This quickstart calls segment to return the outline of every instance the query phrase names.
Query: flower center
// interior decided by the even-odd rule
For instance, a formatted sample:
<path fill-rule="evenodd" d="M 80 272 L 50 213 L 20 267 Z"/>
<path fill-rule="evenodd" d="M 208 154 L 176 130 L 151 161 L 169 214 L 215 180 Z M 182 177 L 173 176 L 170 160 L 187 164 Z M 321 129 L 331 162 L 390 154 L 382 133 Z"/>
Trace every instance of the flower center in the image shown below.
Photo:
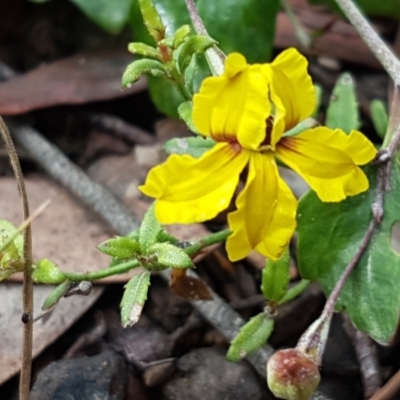
<path fill-rule="evenodd" d="M 266 124 L 265 137 L 259 147 L 259 151 L 270 150 L 274 150 L 276 146 L 271 143 L 272 137 L 272 133 L 274 121 L 274 117 L 275 116 L 271 115 L 266 119 Z"/>

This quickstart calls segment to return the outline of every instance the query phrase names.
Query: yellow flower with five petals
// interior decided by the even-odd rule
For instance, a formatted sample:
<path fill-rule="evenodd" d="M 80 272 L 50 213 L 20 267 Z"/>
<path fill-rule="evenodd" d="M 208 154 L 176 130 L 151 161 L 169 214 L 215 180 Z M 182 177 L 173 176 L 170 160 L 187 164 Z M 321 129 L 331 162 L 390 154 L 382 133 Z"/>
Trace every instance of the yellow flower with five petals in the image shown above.
<path fill-rule="evenodd" d="M 228 237 L 226 246 L 229 258 L 234 261 L 244 258 L 254 249 L 268 258 L 277 259 L 283 253 L 296 227 L 297 200 L 279 174 L 275 157 L 302 176 L 323 202 L 337 202 L 367 190 L 369 185 L 366 175 L 358 166 L 369 162 L 376 156 L 376 150 L 371 142 L 358 131 L 353 131 L 348 135 L 339 129 L 333 130 L 326 127 L 307 129 L 295 136 L 284 136 L 286 132 L 311 115 L 316 105 L 314 87 L 307 71 L 307 60 L 292 48 L 281 53 L 272 63 L 248 65 L 244 57 L 238 53 L 232 53 L 227 57 L 223 75 L 205 78 L 198 93 L 193 97 L 193 121 L 201 135 L 212 137 L 217 143 L 198 158 L 187 155 L 170 155 L 166 162 L 152 169 L 140 190 L 145 194 L 156 199 L 155 214 L 161 223 L 191 223 L 209 220 L 228 207 L 238 185 L 241 172 L 247 171 L 246 183 L 236 199 L 236 210 L 228 214 L 228 223 L 232 234 Z"/>

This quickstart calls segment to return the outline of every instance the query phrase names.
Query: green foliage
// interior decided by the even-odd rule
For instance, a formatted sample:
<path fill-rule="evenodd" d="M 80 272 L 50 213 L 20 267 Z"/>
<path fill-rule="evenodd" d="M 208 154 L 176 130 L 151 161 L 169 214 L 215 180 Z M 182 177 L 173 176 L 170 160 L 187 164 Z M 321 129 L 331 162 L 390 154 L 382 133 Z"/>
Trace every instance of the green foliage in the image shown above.
<path fill-rule="evenodd" d="M 192 117 L 193 105 L 192 101 L 186 101 L 188 102 L 184 102 L 179 105 L 178 110 L 179 118 L 183 120 L 191 131 L 195 133 L 197 133 L 197 129 L 194 125 Z"/>
<path fill-rule="evenodd" d="M 143 59 L 135 61 L 128 66 L 124 73 L 122 77 L 122 87 L 124 88 L 129 87 L 139 79 L 141 75 L 147 73 L 155 77 L 159 77 L 168 78 L 168 73 L 164 66 L 160 61 L 147 59 Z"/>
<path fill-rule="evenodd" d="M 265 315 L 265 313 L 261 313 L 252 318 L 241 328 L 239 333 L 231 343 L 227 355 L 227 359 L 230 361 L 238 361 L 245 357 L 250 353 L 256 350 L 265 344 L 273 330 L 274 325 L 274 321 Z"/>
<path fill-rule="evenodd" d="M 400 185 L 400 167 L 398 158 L 393 161 L 390 185 L 391 189 L 385 193 L 384 204 L 384 218 L 376 230 L 370 243 L 344 287 L 336 308 L 347 313 L 357 328 L 368 333 L 371 337 L 381 343 L 389 343 L 398 325 L 400 306 L 400 254 L 391 246 L 391 240 L 396 239 L 391 230 L 400 219 L 398 209 L 398 189 Z M 326 294 L 330 293 L 341 275 L 345 267 L 354 256 L 360 245 L 371 219 L 371 209 L 376 193 L 376 167 L 369 167 L 366 171 L 370 184 L 370 190 L 357 196 L 351 197 L 339 203 L 322 203 L 313 192 L 307 193 L 300 202 L 298 213 L 298 258 L 301 275 L 304 278 L 320 282 Z"/>
<path fill-rule="evenodd" d="M 102 28 L 113 35 L 119 33 L 128 22 L 129 18 L 132 0 L 111 0 L 113 1 L 105 0 L 70 0 L 90 19 Z"/>
<path fill-rule="evenodd" d="M 164 148 L 167 153 L 172 154 L 188 154 L 198 159 L 202 154 L 210 149 L 215 145 L 215 141 L 209 137 L 195 136 L 196 137 L 176 138 L 171 139 L 165 143 Z"/>
<path fill-rule="evenodd" d="M 389 118 L 385 104 L 380 100 L 375 99 L 371 102 L 370 106 L 372 122 L 379 137 L 383 139 L 385 137 L 386 131 L 388 126 Z"/>
<path fill-rule="evenodd" d="M 147 294 L 150 283 L 150 272 L 146 271 L 132 277 L 129 281 L 125 287 L 125 289 L 121 303 L 121 319 L 123 327 L 133 326 L 139 319 L 144 305 L 147 298 Z"/>
<path fill-rule="evenodd" d="M 359 5 L 362 10 L 366 13 L 370 15 L 393 17 L 400 18 L 400 9 L 398 0 L 386 0 L 382 1 L 370 0 L 356 0 L 355 3 Z M 308 0 L 312 4 L 322 4 L 329 5 L 333 10 L 339 11 L 338 7 L 335 0 Z"/>
<path fill-rule="evenodd" d="M 279 302 L 283 298 L 287 291 L 287 289 L 290 279 L 289 270 L 290 258 L 290 254 L 288 248 L 277 261 L 267 259 L 265 266 L 262 272 L 262 283 L 261 288 L 264 295 L 266 299 L 270 301 Z"/>
<path fill-rule="evenodd" d="M 354 80 L 349 73 L 342 73 L 338 79 L 332 93 L 326 117 L 325 125 L 333 129 L 339 128 L 349 134 L 352 130 L 356 130 L 360 127 L 359 114 L 359 108 L 356 96 Z"/>
<path fill-rule="evenodd" d="M 149 254 L 156 256 L 156 262 L 151 265 L 152 269 L 182 268 L 187 268 L 194 267 L 193 263 L 190 257 L 180 248 L 168 243 L 155 243 L 149 250 Z"/>
<path fill-rule="evenodd" d="M 97 248 L 102 252 L 109 255 L 118 260 L 125 259 L 129 259 L 134 257 L 139 251 L 139 245 L 138 241 L 129 237 L 116 237 L 108 240 L 98 245 Z"/>
<path fill-rule="evenodd" d="M 157 42 L 163 38 L 165 29 L 163 24 L 157 11 L 154 5 L 152 0 L 138 0 L 143 19 L 149 33 L 153 38 Z"/>
<path fill-rule="evenodd" d="M 307 288 L 310 283 L 310 281 L 305 279 L 303 279 L 297 283 L 292 287 L 288 289 L 284 296 L 279 300 L 278 304 L 283 304 L 292 300 L 297 297 Z"/>
<path fill-rule="evenodd" d="M 59 269 L 56 264 L 48 259 L 40 259 L 36 264 L 34 268 L 32 273 L 32 277 L 33 281 L 42 283 L 47 284 L 52 284 L 57 283 L 64 280 L 64 275 Z"/>
<path fill-rule="evenodd" d="M 143 219 L 141 225 L 139 233 L 139 240 L 140 250 L 142 254 L 146 254 L 150 247 L 156 243 L 158 236 L 162 229 L 161 225 L 160 225 L 155 216 L 154 211 L 154 202 L 150 207 L 145 214 Z"/>
<path fill-rule="evenodd" d="M 65 281 L 56 287 L 45 300 L 42 306 L 42 311 L 48 311 L 52 309 L 66 293 L 70 290 L 71 286 L 73 283 L 69 281 Z"/>
<path fill-rule="evenodd" d="M 238 51 L 244 54 L 250 63 L 257 62 L 265 62 L 269 60 L 272 54 L 276 15 L 279 9 L 279 0 L 260 1 L 256 0 L 221 0 L 213 2 L 206 0 L 197 0 L 196 3 L 200 14 L 211 37 L 218 40 L 218 46 L 226 53 Z M 149 88 L 152 99 L 156 106 L 165 114 L 176 117 L 179 104 L 187 100 L 179 92 L 173 84 L 162 79 L 151 77 L 149 81 Z M 154 4 L 161 18 L 166 31 L 166 36 L 172 36 L 179 28 L 191 22 L 185 4 L 184 0 L 153 0 Z M 145 26 L 140 12 L 138 0 L 136 0 L 132 9 L 130 21 L 135 32 L 135 40 L 152 45 L 154 43 Z M 194 78 L 195 92 L 205 76 L 209 75 L 209 69 L 202 56 L 197 63 L 196 73 Z M 214 22 L 218 15 L 218 25 Z"/>

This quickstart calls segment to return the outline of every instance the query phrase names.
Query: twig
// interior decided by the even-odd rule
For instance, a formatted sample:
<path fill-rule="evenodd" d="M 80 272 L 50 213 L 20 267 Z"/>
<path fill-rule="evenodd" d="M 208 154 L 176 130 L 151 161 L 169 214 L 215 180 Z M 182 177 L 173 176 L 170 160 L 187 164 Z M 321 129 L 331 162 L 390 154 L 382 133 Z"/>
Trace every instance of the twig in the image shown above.
<path fill-rule="evenodd" d="M 381 387 L 382 381 L 380 373 L 376 347 L 371 339 L 367 334 L 356 329 L 348 316 L 344 315 L 344 321 L 343 325 L 352 343 L 356 353 L 357 358 L 359 362 L 364 391 L 364 397 L 369 398 Z"/>
<path fill-rule="evenodd" d="M 379 36 L 359 10 L 351 0 L 336 0 L 341 9 L 352 24 L 355 27 L 359 34 L 393 80 L 396 86 L 400 86 L 400 62 L 387 45 Z"/>
<path fill-rule="evenodd" d="M 20 378 L 19 392 L 20 400 L 27 400 L 29 394 L 31 375 L 32 349 L 33 335 L 33 321 L 32 317 L 33 309 L 33 296 L 32 267 L 32 236 L 30 223 L 25 228 L 23 235 L 24 262 L 23 299 L 23 308 L 22 321 L 24 325 L 23 332 L 23 343 L 22 364 Z M 29 220 L 29 205 L 23 176 L 17 153 L 9 132 L 2 118 L 0 116 L 0 131 L 8 152 L 14 172 L 22 202 L 23 216 L 23 220 Z"/>
<path fill-rule="evenodd" d="M 400 392 L 400 369 L 383 387 L 372 396 L 369 400 L 392 400 L 396 398 L 397 397 L 394 396 Z"/>

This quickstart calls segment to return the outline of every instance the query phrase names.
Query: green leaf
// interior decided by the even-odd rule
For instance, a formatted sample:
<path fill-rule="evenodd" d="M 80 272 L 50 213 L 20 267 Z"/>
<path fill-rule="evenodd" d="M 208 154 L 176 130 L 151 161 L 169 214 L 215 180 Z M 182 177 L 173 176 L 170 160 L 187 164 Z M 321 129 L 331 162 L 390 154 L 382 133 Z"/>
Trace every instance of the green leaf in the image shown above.
<path fill-rule="evenodd" d="M 150 283 L 150 272 L 146 271 L 132 277 L 129 281 L 125 287 L 125 289 L 121 303 L 121 319 L 123 327 L 133 326 L 139 319 L 144 305 L 147 298 L 147 294 Z"/>
<path fill-rule="evenodd" d="M 56 287 L 45 300 L 42 306 L 42 311 L 48 311 L 52 309 L 59 301 L 70 289 L 73 285 L 74 283 L 70 281 L 65 281 Z"/>
<path fill-rule="evenodd" d="M 156 243 L 149 249 L 148 253 L 152 255 L 156 256 L 156 262 L 152 265 L 148 266 L 152 269 L 182 268 L 187 268 L 194 267 L 193 263 L 190 257 L 186 254 L 184 250 L 171 244 L 167 243 Z M 144 267 L 148 267 L 145 264 Z"/>
<path fill-rule="evenodd" d="M 268 259 L 266 261 L 265 266 L 262 272 L 262 283 L 261 288 L 264 295 L 267 300 L 278 302 L 286 294 L 288 285 L 290 280 L 289 270 L 290 260 L 290 254 L 287 248 L 280 258 L 276 261 Z"/>
<path fill-rule="evenodd" d="M 188 38 L 179 49 L 178 62 L 178 67 L 180 72 L 183 73 L 189 65 L 193 55 L 203 53 L 209 48 L 218 43 L 213 39 L 211 37 L 199 35 L 195 35 Z"/>
<path fill-rule="evenodd" d="M 36 264 L 34 268 L 32 273 L 32 277 L 33 281 L 40 283 L 47 284 L 56 284 L 61 281 L 65 280 L 64 274 L 60 271 L 56 264 L 48 259 L 40 259 Z"/>
<path fill-rule="evenodd" d="M 173 39 L 173 48 L 175 49 L 179 47 L 189 35 L 191 31 L 191 29 L 189 25 L 184 25 L 178 29 L 175 33 Z"/>
<path fill-rule="evenodd" d="M 303 279 L 302 280 L 294 285 L 294 286 L 287 290 L 286 294 L 279 300 L 278 304 L 283 304 L 292 300 L 297 297 L 307 288 L 311 281 Z"/>
<path fill-rule="evenodd" d="M 256 350 L 264 345 L 273 331 L 274 325 L 274 321 L 266 316 L 263 312 L 252 318 L 241 328 L 239 333 L 231 343 L 226 357 L 230 361 L 238 361 L 245 357 L 250 353 Z"/>
<path fill-rule="evenodd" d="M 165 28 L 157 11 L 154 5 L 152 0 L 139 0 L 139 5 L 143 19 L 149 33 L 153 38 L 157 42 L 164 38 Z"/>
<path fill-rule="evenodd" d="M 383 101 L 375 99 L 370 103 L 371 116 L 374 127 L 379 137 L 383 139 L 385 136 L 388 125 L 389 119 L 386 107 Z"/>
<path fill-rule="evenodd" d="M 167 242 L 173 244 L 177 244 L 179 241 L 180 240 L 176 238 L 163 229 L 159 234 L 157 238 L 157 241 L 161 243 L 162 242 Z"/>
<path fill-rule="evenodd" d="M 355 85 L 353 79 L 349 73 L 342 73 L 339 77 L 333 90 L 330 102 L 327 110 L 327 114 L 325 123 L 327 127 L 334 129 L 339 128 L 348 134 L 353 130 L 357 130 L 360 126 L 359 115 L 359 109 L 355 91 Z"/>
<path fill-rule="evenodd" d="M 273 50 L 276 14 L 279 10 L 279 0 L 260 1 L 256 0 L 220 0 L 216 1 L 204 0 L 197 0 L 196 4 L 210 36 L 218 41 L 220 49 L 227 54 L 236 51 L 240 52 L 245 55 L 249 63 L 269 61 Z M 166 28 L 166 36 L 172 36 L 182 25 L 190 24 L 190 19 L 183 0 L 152 0 Z M 177 117 L 176 109 L 184 100 L 178 93 L 170 82 L 165 83 L 160 79 L 149 79 L 149 88 L 151 96 L 156 106 L 163 112 L 171 116 Z M 135 31 L 135 40 L 151 44 L 152 40 L 144 26 L 138 5 L 136 0 L 132 8 L 131 23 Z M 210 73 L 208 66 L 203 57 L 198 58 L 203 60 L 199 62 L 195 82 L 195 91 L 197 91 L 201 81 Z"/>
<path fill-rule="evenodd" d="M 2 248 L 1 253 L 3 253 L 7 254 L 7 258 L 10 259 L 19 260 L 23 258 L 23 234 L 19 233 L 17 228 L 10 222 L 4 219 L 0 219 L 0 247 Z M 4 265 L 4 254 L 3 255 L 0 265 Z M 12 240 L 10 244 L 9 242 L 10 238 Z"/>
<path fill-rule="evenodd" d="M 161 59 L 161 55 L 159 50 L 143 43 L 133 42 L 128 45 L 128 51 L 134 54 L 138 54 L 145 57 L 149 57 L 159 59 Z"/>
<path fill-rule="evenodd" d="M 399 159 L 393 160 L 390 186 L 390 190 L 385 193 L 384 204 L 384 217 L 357 266 L 346 283 L 336 309 L 346 311 L 357 328 L 366 332 L 377 341 L 381 343 L 388 343 L 395 332 L 399 321 L 400 301 L 400 255 L 390 243 L 395 239 L 391 232 L 400 220 L 398 205 L 400 182 L 400 174 Z M 370 183 L 370 190 L 359 195 L 338 203 L 322 203 L 313 192 L 307 193 L 300 202 L 298 213 L 298 259 L 302 278 L 320 282 L 326 294 L 330 293 L 346 266 L 359 248 L 364 235 L 371 220 L 371 206 L 374 202 L 376 190 L 376 167 L 371 166 L 366 170 Z"/>
<path fill-rule="evenodd" d="M 138 253 L 140 249 L 138 241 L 134 239 L 127 237 L 116 237 L 105 241 L 97 246 L 100 251 L 113 257 L 117 259 L 129 259 L 134 257 Z"/>
<path fill-rule="evenodd" d="M 215 145 L 215 141 L 208 137 L 196 136 L 195 137 L 177 138 L 171 139 L 166 142 L 164 146 L 165 151 L 169 154 L 188 154 L 196 158 L 198 158 L 205 152 L 211 149 Z"/>
<path fill-rule="evenodd" d="M 156 218 L 154 211 L 155 203 L 152 204 L 147 211 L 144 216 L 140 227 L 139 236 L 139 243 L 140 249 L 142 254 L 146 254 L 151 246 L 155 244 L 157 240 L 158 234 L 162 231 L 162 227 Z"/>
<path fill-rule="evenodd" d="M 112 34 L 118 34 L 127 23 L 129 19 L 129 14 L 131 7 L 131 0 L 71 0 L 84 14 L 103 29 Z"/>
<path fill-rule="evenodd" d="M 162 63 L 158 61 L 150 59 L 140 59 L 142 60 L 137 60 L 128 65 L 122 77 L 122 81 L 121 83 L 123 88 L 129 87 L 139 79 L 142 75 L 146 73 L 156 77 L 167 77 L 167 73 Z"/>
<path fill-rule="evenodd" d="M 185 122 L 188 127 L 192 132 L 197 133 L 197 129 L 194 125 L 192 117 L 193 105 L 192 101 L 188 101 L 180 104 L 178 108 L 178 112 L 180 119 L 181 119 Z"/>

